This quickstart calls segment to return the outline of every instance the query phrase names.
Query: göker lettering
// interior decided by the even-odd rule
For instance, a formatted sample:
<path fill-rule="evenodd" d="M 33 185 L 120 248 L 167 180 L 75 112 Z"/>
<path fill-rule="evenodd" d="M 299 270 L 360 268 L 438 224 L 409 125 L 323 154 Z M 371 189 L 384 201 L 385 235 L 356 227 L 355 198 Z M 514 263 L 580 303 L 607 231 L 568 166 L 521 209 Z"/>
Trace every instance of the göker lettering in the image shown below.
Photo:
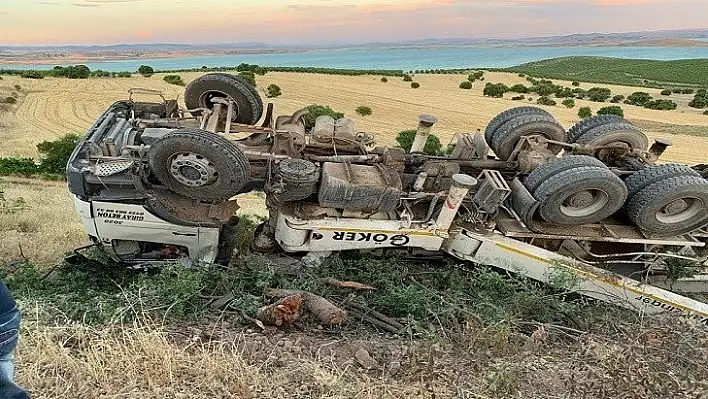
<path fill-rule="evenodd" d="M 389 243 L 394 246 L 406 246 L 410 241 L 410 237 L 406 235 L 391 235 L 383 233 L 361 232 L 334 232 L 332 238 L 336 241 L 365 242 L 385 243 Z"/>

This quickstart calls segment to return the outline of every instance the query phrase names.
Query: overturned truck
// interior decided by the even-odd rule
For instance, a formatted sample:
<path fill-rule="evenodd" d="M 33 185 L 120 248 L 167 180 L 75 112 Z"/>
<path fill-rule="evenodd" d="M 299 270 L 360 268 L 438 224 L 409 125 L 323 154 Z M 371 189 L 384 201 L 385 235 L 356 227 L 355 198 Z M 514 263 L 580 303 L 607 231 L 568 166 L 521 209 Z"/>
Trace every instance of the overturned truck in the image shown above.
<path fill-rule="evenodd" d="M 462 260 L 498 267 L 546 283 L 561 275 L 571 275 L 580 294 L 647 313 L 671 312 L 708 325 L 708 305 L 680 293 L 708 291 L 708 265 L 705 249 L 708 238 L 708 167 L 656 163 L 670 143 L 662 139 L 650 144 L 646 136 L 624 118 L 608 115 L 587 118 L 566 131 L 547 111 L 533 107 L 512 108 L 492 119 L 483 132 L 457 134 L 443 156 L 422 153 L 436 118 L 422 115 L 410 151 L 376 145 L 373 135 L 357 131 L 353 119 L 319 116 L 313 126 L 304 126 L 305 109 L 290 115 L 274 117 L 272 103 L 265 107 L 257 91 L 241 78 L 226 74 L 207 74 L 187 85 L 184 109 L 175 100 L 135 101 L 133 95 L 158 93 L 133 89 L 128 100 L 116 102 L 101 115 L 72 155 L 67 168 L 69 186 L 90 241 L 121 263 L 142 267 L 175 260 L 228 264 L 234 249 L 239 194 L 257 190 L 265 192 L 269 219 L 257 227 L 252 243 L 253 250 L 326 256 L 334 250 L 401 251 L 412 257 L 443 253 Z"/>

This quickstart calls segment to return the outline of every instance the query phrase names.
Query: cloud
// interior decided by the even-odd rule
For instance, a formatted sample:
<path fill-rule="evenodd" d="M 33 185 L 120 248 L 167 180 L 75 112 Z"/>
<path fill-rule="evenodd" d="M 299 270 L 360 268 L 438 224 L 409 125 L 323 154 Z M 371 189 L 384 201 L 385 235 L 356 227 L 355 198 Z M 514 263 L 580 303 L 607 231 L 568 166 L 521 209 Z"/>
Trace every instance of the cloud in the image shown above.
<path fill-rule="evenodd" d="M 77 7 L 84 8 L 88 8 L 99 7 L 99 5 L 98 4 L 84 3 L 73 3 L 72 6 Z"/>

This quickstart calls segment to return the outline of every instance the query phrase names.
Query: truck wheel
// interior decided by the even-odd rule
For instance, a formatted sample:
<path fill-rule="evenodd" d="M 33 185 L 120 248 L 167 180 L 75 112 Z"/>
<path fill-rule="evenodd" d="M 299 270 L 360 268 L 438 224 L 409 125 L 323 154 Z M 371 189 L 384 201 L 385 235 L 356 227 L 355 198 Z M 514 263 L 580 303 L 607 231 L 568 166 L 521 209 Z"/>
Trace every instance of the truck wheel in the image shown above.
<path fill-rule="evenodd" d="M 557 225 L 579 225 L 598 222 L 610 216 L 622 207 L 627 197 L 627 190 L 622 180 L 605 167 L 579 167 L 567 170 L 551 176 L 536 189 L 533 194 L 540 204 L 538 209 L 541 217 L 549 223 Z"/>
<path fill-rule="evenodd" d="M 659 181 L 646 187 L 633 196 L 627 204 L 626 209 L 628 217 L 639 228 L 656 235 L 665 236 L 674 236 L 688 233 L 703 226 L 708 224 L 708 182 L 701 177 L 689 176 L 676 176 Z"/>
<path fill-rule="evenodd" d="M 154 142 L 148 152 L 149 164 L 155 177 L 170 190 L 178 194 L 194 199 L 208 201 L 214 201 L 225 200 L 237 194 L 242 187 L 246 184 L 250 176 L 250 167 L 247 159 L 243 152 L 232 143 L 222 137 L 201 129 L 180 129 L 167 134 Z"/>
<path fill-rule="evenodd" d="M 244 84 L 247 89 L 252 93 L 256 100 L 256 114 L 259 116 L 256 121 L 260 120 L 261 117 L 264 111 L 264 105 L 259 92 L 256 87 L 252 85 L 249 81 L 241 76 L 225 73 L 221 73 L 217 72 L 213 75 L 219 75 L 231 78 L 239 81 Z"/>
<path fill-rule="evenodd" d="M 636 172 L 626 179 L 625 178 L 625 183 L 628 189 L 629 195 L 630 201 L 634 195 L 650 185 L 671 177 L 686 176 L 702 177 L 696 170 L 684 165 L 674 164 L 665 164 L 663 165 L 651 166 Z"/>
<path fill-rule="evenodd" d="M 583 145 L 599 147 L 619 143 L 624 143 L 629 145 L 630 149 L 645 151 L 648 149 L 648 138 L 632 124 L 623 122 L 614 122 L 612 123 L 607 123 L 589 130 L 575 139 L 574 143 Z M 601 149 L 593 152 L 593 156 L 608 164 L 613 164 L 613 150 L 607 149 Z"/>
<path fill-rule="evenodd" d="M 504 160 L 508 160 L 520 138 L 529 135 L 540 135 L 545 137 L 550 140 L 559 141 L 565 141 L 566 133 L 563 127 L 550 115 L 531 114 L 527 115 L 518 116 L 514 118 L 498 128 L 492 137 L 491 144 L 491 148 L 500 159 Z M 555 154 L 559 153 L 563 147 L 556 145 L 549 145 L 549 149 Z"/>
<path fill-rule="evenodd" d="M 616 115 L 597 115 L 582 120 L 569 129 L 567 136 L 568 143 L 574 143 L 580 136 L 597 127 L 610 123 L 620 122 L 629 123 L 628 121 L 621 117 Z"/>
<path fill-rule="evenodd" d="M 232 75 L 222 74 L 208 74 L 200 77 L 191 82 L 185 89 L 185 103 L 188 109 L 205 108 L 213 109 L 212 99 L 220 97 L 234 99 L 236 106 L 236 112 L 232 119 L 234 122 L 246 124 L 255 124 L 261 118 L 263 110 L 263 106 L 261 98 L 251 85 L 241 78 Z"/>
<path fill-rule="evenodd" d="M 541 184 L 554 175 L 567 170 L 573 169 L 578 167 L 589 166 L 604 168 L 607 168 L 602 162 L 595 158 L 589 156 L 579 155 L 568 155 L 561 158 L 557 158 L 541 165 L 530 173 L 523 183 L 532 194 Z"/>
<path fill-rule="evenodd" d="M 497 129 L 517 116 L 538 114 L 551 116 L 551 114 L 545 110 L 537 107 L 527 106 L 523 106 L 510 109 L 502 112 L 492 119 L 486 127 L 484 135 L 486 141 L 488 145 L 491 145 L 492 138 Z"/>

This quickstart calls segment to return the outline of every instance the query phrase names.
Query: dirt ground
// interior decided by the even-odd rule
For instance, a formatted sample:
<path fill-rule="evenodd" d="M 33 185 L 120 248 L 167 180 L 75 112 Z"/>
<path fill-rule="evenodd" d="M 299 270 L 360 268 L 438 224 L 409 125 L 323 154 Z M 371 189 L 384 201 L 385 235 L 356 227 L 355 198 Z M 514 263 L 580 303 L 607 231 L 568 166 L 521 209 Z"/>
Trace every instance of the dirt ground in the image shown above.
<path fill-rule="evenodd" d="M 528 84 L 523 77 L 506 73 L 486 73 L 484 82 L 475 82 L 472 90 L 459 89 L 459 83 L 467 78 L 462 75 L 417 75 L 414 79 L 422 85 L 419 89 L 414 89 L 400 78 L 391 78 L 385 84 L 376 76 L 345 76 L 287 73 L 270 73 L 256 78 L 261 91 L 271 83 L 279 85 L 284 95 L 273 100 L 277 114 L 285 114 L 314 103 L 331 106 L 356 120 L 359 130 L 374 133 L 381 144 L 394 144 L 394 138 L 399 131 L 416 127 L 419 114 L 431 113 L 440 119 L 434 130 L 445 144 L 455 133 L 470 132 L 484 128 L 487 122 L 497 114 L 509 108 L 530 103 L 505 99 L 495 99 L 481 95 L 485 82 L 500 82 L 509 85 L 520 83 Z M 4 144 L 0 149 L 0 156 L 37 156 L 35 145 L 41 141 L 58 137 L 71 132 L 83 133 L 110 103 L 126 98 L 128 88 L 135 87 L 163 90 L 169 98 L 183 97 L 183 88 L 165 83 L 160 73 L 148 78 L 137 76 L 126 78 L 95 78 L 80 80 L 49 78 L 34 80 L 6 76 L 0 84 L 6 86 L 21 84 L 27 93 L 14 113 L 4 113 L 0 118 L 0 139 Z M 690 131 L 700 128 L 708 131 L 708 117 L 686 106 L 693 96 L 673 94 L 670 98 L 679 103 L 679 109 L 674 111 L 659 111 L 621 104 L 630 120 L 651 122 L 644 129 L 649 137 L 669 136 L 675 145 L 665 153 L 665 160 L 689 163 L 701 162 L 708 147 L 708 140 L 685 134 L 665 125 L 684 126 Z M 567 129 L 578 121 L 577 108 L 588 105 L 593 111 L 610 104 L 578 100 L 575 108 L 568 109 L 561 105 L 546 107 Z M 641 89 L 634 87 L 588 84 L 580 85 L 585 89 L 595 86 L 610 87 L 614 94 L 628 95 L 637 90 L 646 90 L 657 98 L 663 98 L 657 89 Z M 353 111 L 360 105 L 370 106 L 374 112 L 372 116 L 360 117 Z M 202 73 L 182 73 L 183 80 L 188 83 Z M 570 82 L 558 82 L 569 86 Z"/>

